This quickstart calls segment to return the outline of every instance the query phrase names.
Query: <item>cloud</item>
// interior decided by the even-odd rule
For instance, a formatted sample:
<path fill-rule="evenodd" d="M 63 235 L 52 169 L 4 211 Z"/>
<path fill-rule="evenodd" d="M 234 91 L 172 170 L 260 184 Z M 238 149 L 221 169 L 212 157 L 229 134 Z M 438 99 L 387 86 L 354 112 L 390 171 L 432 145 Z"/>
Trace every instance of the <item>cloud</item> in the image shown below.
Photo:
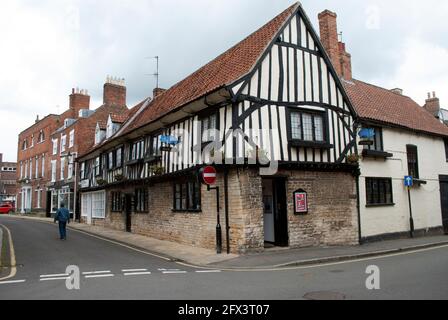
<path fill-rule="evenodd" d="M 156 80 L 151 75 L 155 70 L 155 61 L 147 57 L 160 56 L 160 82 L 162 87 L 170 87 L 254 31 L 293 3 L 293 0 L 131 0 L 104 0 L 92 1 L 70 0 L 17 0 L 13 1 L 0 1 L 0 34 L 2 41 L 0 56 L 0 119 L 6 119 L 7 130 L 1 130 L 0 149 L 10 161 L 16 158 L 17 134 L 34 123 L 37 113 L 42 117 L 50 113 L 62 112 L 68 105 L 68 96 L 73 86 L 88 89 L 92 97 L 92 107 L 98 107 L 102 101 L 102 84 L 108 74 L 125 78 L 128 88 L 128 102 L 130 106 L 151 95 Z M 352 0 L 303 0 L 302 4 L 317 30 L 317 14 L 327 8 L 338 12 L 339 28 L 353 58 L 354 74 L 357 78 L 388 87 L 401 87 L 421 104 L 428 91 L 437 90 L 442 100 L 448 104 L 445 87 L 447 70 L 446 14 L 448 10 L 448 1 L 428 0 L 423 6 L 420 1 Z"/>

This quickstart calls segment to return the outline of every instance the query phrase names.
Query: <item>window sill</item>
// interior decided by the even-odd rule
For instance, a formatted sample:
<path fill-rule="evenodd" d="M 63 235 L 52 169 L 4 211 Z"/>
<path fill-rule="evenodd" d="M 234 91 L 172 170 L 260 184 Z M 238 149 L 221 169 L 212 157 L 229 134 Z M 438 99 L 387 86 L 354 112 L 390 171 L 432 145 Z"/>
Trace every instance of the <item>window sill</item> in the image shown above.
<path fill-rule="evenodd" d="M 363 150 L 362 152 L 362 156 L 364 157 L 377 158 L 381 158 L 385 159 L 393 157 L 393 154 L 386 152 L 382 151 L 370 150 Z"/>
<path fill-rule="evenodd" d="M 143 161 L 143 159 L 134 159 L 136 160 L 131 160 L 126 162 L 127 167 L 128 166 L 142 163 Z"/>
<path fill-rule="evenodd" d="M 389 204 L 367 204 L 366 207 L 367 208 L 384 207 L 389 207 L 397 205 L 395 203 L 391 203 Z"/>
<path fill-rule="evenodd" d="M 289 142 L 289 146 L 296 147 L 303 147 L 319 149 L 330 149 L 334 148 L 334 145 L 324 142 L 318 142 L 304 141 L 294 140 L 290 140 Z"/>
<path fill-rule="evenodd" d="M 172 212 L 175 213 L 194 213 L 198 214 L 203 212 L 202 211 L 201 209 L 197 210 L 184 210 L 172 209 Z"/>

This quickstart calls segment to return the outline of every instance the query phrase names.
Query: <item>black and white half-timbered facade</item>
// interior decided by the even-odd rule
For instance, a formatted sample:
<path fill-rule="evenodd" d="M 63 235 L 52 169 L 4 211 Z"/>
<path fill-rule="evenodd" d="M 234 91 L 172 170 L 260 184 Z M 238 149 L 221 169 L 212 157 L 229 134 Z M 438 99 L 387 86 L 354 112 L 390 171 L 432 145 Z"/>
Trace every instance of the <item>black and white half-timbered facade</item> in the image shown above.
<path fill-rule="evenodd" d="M 263 249 L 267 245 L 298 247 L 358 243 L 358 218 L 356 188 L 356 176 L 358 172 L 355 120 L 356 115 L 332 64 L 301 5 L 295 4 L 237 45 L 168 90 L 157 90 L 153 99 L 146 100 L 133 109 L 128 119 L 115 134 L 79 158 L 82 214 L 84 221 L 162 239 L 208 248 L 215 248 L 217 217 L 220 217 L 224 247 L 235 253 Z M 216 191 L 202 184 L 199 172 L 206 165 L 213 165 L 218 173 L 216 185 L 219 189 L 219 211 Z"/>

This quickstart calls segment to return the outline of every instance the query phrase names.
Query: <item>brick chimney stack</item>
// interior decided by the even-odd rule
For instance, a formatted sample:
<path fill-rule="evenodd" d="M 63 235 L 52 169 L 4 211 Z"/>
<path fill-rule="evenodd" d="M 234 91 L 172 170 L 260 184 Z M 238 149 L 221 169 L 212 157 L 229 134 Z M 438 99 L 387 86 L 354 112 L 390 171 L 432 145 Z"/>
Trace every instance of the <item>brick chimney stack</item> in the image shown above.
<path fill-rule="evenodd" d="M 425 109 L 432 114 L 437 118 L 439 117 L 440 109 L 440 101 L 437 97 L 435 92 L 433 92 L 431 97 L 431 93 L 428 93 L 428 97 L 424 106 Z"/>
<path fill-rule="evenodd" d="M 108 76 L 105 85 L 104 83 L 103 100 L 103 104 L 110 106 L 114 105 L 117 106 L 126 106 L 126 92 L 127 90 L 125 84 L 125 80 Z"/>
<path fill-rule="evenodd" d="M 77 88 L 73 88 L 72 90 L 72 94 L 70 96 L 70 103 L 69 107 L 72 112 L 72 118 L 74 119 L 78 118 L 79 114 L 79 111 L 83 109 L 89 109 L 90 107 L 90 97 L 87 90 L 85 90 Z"/>
<path fill-rule="evenodd" d="M 153 91 L 153 99 L 154 99 L 161 94 L 167 90 L 165 89 L 159 88 L 155 88 Z"/>
<path fill-rule="evenodd" d="M 326 10 L 318 15 L 319 20 L 320 32 L 321 41 L 333 64 L 337 73 L 341 77 L 346 80 L 352 80 L 352 69 L 351 56 L 346 50 L 345 43 L 339 41 L 338 37 L 337 22 L 337 14 L 328 10 Z"/>

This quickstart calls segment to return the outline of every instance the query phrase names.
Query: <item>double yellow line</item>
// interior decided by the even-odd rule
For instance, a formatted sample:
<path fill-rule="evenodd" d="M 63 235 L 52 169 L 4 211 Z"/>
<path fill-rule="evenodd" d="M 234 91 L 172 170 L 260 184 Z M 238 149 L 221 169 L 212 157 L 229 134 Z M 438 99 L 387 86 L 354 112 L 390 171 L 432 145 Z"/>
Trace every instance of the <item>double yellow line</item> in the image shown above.
<path fill-rule="evenodd" d="M 4 225 L 2 224 L 0 224 L 0 228 L 1 226 L 7 232 L 9 245 L 10 259 L 10 274 L 7 276 L 3 278 L 0 278 L 0 281 L 3 281 L 12 278 L 16 275 L 17 271 L 15 254 L 12 237 L 10 230 Z"/>

